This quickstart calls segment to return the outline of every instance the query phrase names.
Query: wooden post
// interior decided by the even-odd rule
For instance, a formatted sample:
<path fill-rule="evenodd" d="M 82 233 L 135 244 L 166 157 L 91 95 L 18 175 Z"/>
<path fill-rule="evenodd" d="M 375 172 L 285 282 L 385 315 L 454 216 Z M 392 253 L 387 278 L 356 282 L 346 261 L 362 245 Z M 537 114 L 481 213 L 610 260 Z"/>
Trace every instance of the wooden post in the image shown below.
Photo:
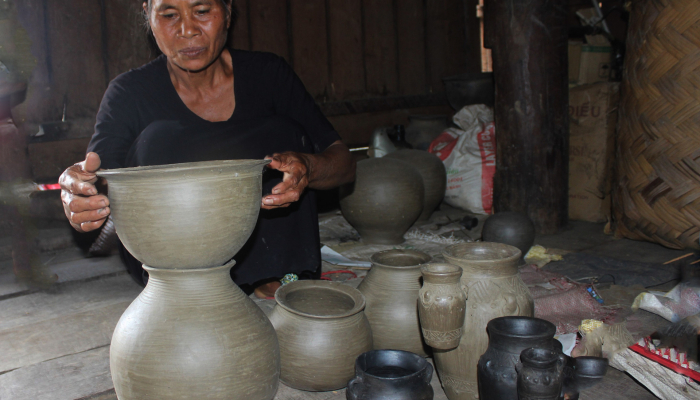
<path fill-rule="evenodd" d="M 497 142 L 497 169 L 494 181 L 494 211 L 514 211 L 526 213 L 533 221 L 539 233 L 554 233 L 566 225 L 568 218 L 568 147 L 569 143 L 567 31 L 567 0 L 487 0 L 485 7 L 485 42 L 492 50 L 495 84 L 495 118 Z"/>

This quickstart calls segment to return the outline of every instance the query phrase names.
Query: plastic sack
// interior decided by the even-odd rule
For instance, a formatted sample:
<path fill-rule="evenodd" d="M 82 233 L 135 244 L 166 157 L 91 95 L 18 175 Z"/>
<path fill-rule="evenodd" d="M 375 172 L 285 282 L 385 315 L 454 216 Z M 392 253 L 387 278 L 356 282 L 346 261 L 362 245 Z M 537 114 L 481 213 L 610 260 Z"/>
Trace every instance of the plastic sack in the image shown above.
<path fill-rule="evenodd" d="M 444 162 L 447 173 L 447 186 L 444 200 L 448 204 L 478 214 L 491 214 L 493 201 L 493 179 L 496 168 L 496 144 L 494 118 L 492 109 L 484 105 L 470 105 L 464 107 L 454 115 L 453 122 L 460 128 L 449 128 L 432 141 L 428 151 L 438 156 Z"/>

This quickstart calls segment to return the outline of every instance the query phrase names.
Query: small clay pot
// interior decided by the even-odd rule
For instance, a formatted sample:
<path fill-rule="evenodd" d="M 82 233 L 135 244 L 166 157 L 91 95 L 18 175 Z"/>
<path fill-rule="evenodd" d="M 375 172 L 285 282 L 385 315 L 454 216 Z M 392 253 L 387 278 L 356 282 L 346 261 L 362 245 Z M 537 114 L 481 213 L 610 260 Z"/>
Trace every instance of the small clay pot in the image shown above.
<path fill-rule="evenodd" d="M 551 349 L 537 348 L 529 348 L 522 351 L 520 356 L 521 362 L 515 365 L 518 374 L 517 383 L 518 400 L 559 400 L 562 390 L 563 373 L 567 358 L 564 354 Z"/>
<path fill-rule="evenodd" d="M 281 361 L 281 372 L 280 379 L 287 385 L 297 389 L 309 391 L 325 391 L 343 388 L 354 374 L 354 362 L 359 355 L 372 349 L 372 338 L 370 325 L 364 314 L 365 303 L 364 296 L 357 290 L 350 286 L 334 282 L 318 280 L 305 280 L 292 282 L 281 287 L 275 294 L 276 305 L 270 314 L 270 320 L 275 328 L 279 340 Z"/>
<path fill-rule="evenodd" d="M 414 250 L 394 249 L 378 252 L 371 256 L 372 267 L 365 278 L 357 288 L 365 297 L 367 306 L 365 312 L 371 326 L 375 350 L 382 349 L 389 349 L 409 351 L 427 357 L 429 349 L 422 339 L 417 306 L 419 291 L 421 287 L 421 265 L 430 262 L 431 258 L 428 254 Z"/>
<path fill-rule="evenodd" d="M 354 183 L 341 187 L 340 194 L 340 208 L 344 217 L 359 233 L 363 242 L 382 244 L 399 244 L 404 242 L 404 234 L 419 217 L 423 209 L 424 190 L 421 175 L 412 165 L 399 160 L 384 157 L 362 160 L 357 163 L 356 178 Z"/>
<path fill-rule="evenodd" d="M 581 356 L 582 357 L 570 358 L 568 369 L 564 383 L 564 391 L 570 400 L 577 400 L 581 391 L 596 385 L 604 378 L 608 368 L 608 359 L 599 357 Z"/>
<path fill-rule="evenodd" d="M 245 243 L 255 227 L 260 208 L 260 199 L 262 195 L 262 170 L 271 160 L 228 160 L 128 168 L 98 171 L 97 175 L 107 179 L 109 187 L 110 210 L 118 236 L 128 251 L 137 259 L 152 268 L 184 269 L 220 266 L 231 259 Z"/>
<path fill-rule="evenodd" d="M 515 212 L 499 212 L 487 218 L 482 229 L 482 237 L 483 241 L 507 244 L 518 248 L 521 252 L 523 257 L 527 253 L 534 243 L 536 233 L 534 224 L 528 216 L 524 214 Z"/>
<path fill-rule="evenodd" d="M 358 357 L 355 364 L 356 375 L 348 384 L 346 395 L 347 400 L 433 400 L 434 393 L 430 384 L 433 371 L 433 366 L 423 358 L 410 352 L 395 350 L 375 350 L 363 354 Z"/>
<path fill-rule="evenodd" d="M 444 263 L 425 264 L 420 269 L 423 277 L 423 285 L 419 292 L 418 309 L 423 337 L 427 345 L 435 349 L 452 349 L 459 345 L 462 334 L 465 317 L 466 297 L 460 285 L 462 270 L 459 266 Z"/>
<path fill-rule="evenodd" d="M 477 368 L 479 395 L 481 399 L 518 400 L 517 373 L 516 366 L 523 350 L 533 347 L 555 351 L 554 338 L 556 327 L 551 323 L 545 320 L 528 317 L 500 317 L 492 320 L 488 323 L 489 343 L 487 350 L 479 359 Z"/>
<path fill-rule="evenodd" d="M 424 188 L 424 196 L 423 209 L 418 219 L 419 222 L 428 220 L 433 212 L 442 200 L 445 194 L 447 178 L 444 164 L 440 158 L 433 154 L 425 151 L 408 149 L 404 149 L 384 156 L 388 158 L 396 159 L 410 163 L 421 175 Z"/>

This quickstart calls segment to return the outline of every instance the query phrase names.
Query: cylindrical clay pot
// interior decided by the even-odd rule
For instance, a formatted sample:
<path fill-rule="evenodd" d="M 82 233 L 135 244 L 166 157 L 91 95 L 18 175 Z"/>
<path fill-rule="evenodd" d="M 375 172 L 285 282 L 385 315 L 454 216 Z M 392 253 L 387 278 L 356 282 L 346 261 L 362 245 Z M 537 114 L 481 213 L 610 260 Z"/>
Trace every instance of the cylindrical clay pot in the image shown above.
<path fill-rule="evenodd" d="M 374 345 L 374 349 L 389 349 L 409 351 L 427 357 L 427 346 L 423 343 L 417 309 L 418 295 L 421 285 L 421 277 L 420 266 L 432 260 L 429 255 L 419 251 L 395 249 L 378 252 L 371 257 L 372 267 L 357 289 L 365 295 L 366 303 L 365 313 L 371 325 Z"/>
<path fill-rule="evenodd" d="M 421 176 L 415 168 L 409 164 L 399 160 L 383 157 L 362 160 L 357 163 L 356 178 L 354 183 L 341 187 L 340 200 L 340 206 L 343 216 L 359 233 L 364 243 L 397 244 L 404 242 L 404 234 L 419 217 L 423 209 L 424 190 Z"/>
<path fill-rule="evenodd" d="M 489 344 L 487 349 L 478 361 L 478 382 L 480 399 L 518 400 L 518 380 L 516 366 L 519 362 L 521 353 L 527 348 L 536 348 L 553 350 L 562 361 L 562 367 L 565 356 L 560 352 L 561 345 L 555 342 L 554 335 L 557 329 L 553 324 L 545 320 L 528 317 L 504 317 L 494 319 L 488 323 Z M 558 384 L 561 389 L 561 380 Z"/>
<path fill-rule="evenodd" d="M 143 266 L 149 272 L 149 281 L 144 290 L 125 311 L 115 329 L 110 347 L 110 367 L 117 396 L 121 400 L 166 399 L 189 400 L 199 398 L 225 400 L 235 397 L 250 399 L 272 399 L 277 391 L 279 372 L 279 350 L 275 331 L 263 312 L 231 280 L 229 273 L 234 261 L 224 266 L 204 269 L 159 269 Z"/>
<path fill-rule="evenodd" d="M 281 358 L 281 380 L 289 386 L 306 391 L 325 391 L 343 388 L 354 375 L 355 361 L 359 355 L 372 349 L 372 338 L 370 325 L 364 314 L 365 302 L 363 295 L 356 289 L 344 284 L 326 281 L 304 280 L 286 284 L 275 293 L 277 304 L 271 312 L 270 318 L 279 338 Z"/>
<path fill-rule="evenodd" d="M 537 348 L 528 348 L 523 351 L 520 356 L 521 363 L 516 364 L 516 369 L 518 374 L 517 381 L 517 394 L 519 400 L 559 400 L 562 390 L 563 372 L 567 357 L 564 354 L 551 349 Z"/>
<path fill-rule="evenodd" d="M 489 342 L 486 327 L 490 320 L 503 316 L 532 316 L 534 309 L 533 301 L 528 289 L 518 275 L 518 268 L 521 252 L 515 247 L 497 243 L 481 242 L 451 245 L 442 252 L 447 262 L 462 267 L 461 285 L 467 298 L 464 327 L 459 346 L 451 350 L 434 350 L 434 356 L 437 370 L 449 400 L 471 400 L 478 397 L 477 374 L 477 362 L 480 355 L 487 349 Z"/>
<path fill-rule="evenodd" d="M 435 349 L 451 349 L 458 346 L 461 338 L 465 317 L 466 297 L 460 285 L 460 280 L 463 270 L 458 266 L 442 263 L 422 265 L 421 270 L 423 278 L 423 285 L 419 292 L 418 308 L 422 333 L 426 344 Z"/>
<path fill-rule="evenodd" d="M 417 221 L 427 221 L 433 212 L 442 200 L 445 194 L 447 177 L 444 163 L 434 154 L 419 150 L 408 149 L 404 149 L 389 154 L 384 157 L 404 161 L 412 165 L 421 175 L 424 188 L 424 194 L 423 209 Z"/>
<path fill-rule="evenodd" d="M 122 315 L 113 333 L 110 351 L 110 367 L 116 394 L 120 400 L 166 399 L 171 400 L 211 399 L 226 400 L 236 397 L 251 400 L 271 400 L 276 392 L 280 373 L 278 343 L 274 329 L 262 311 L 231 280 L 229 272 L 234 263 L 231 259 L 250 236 L 258 216 L 262 191 L 262 168 L 269 160 L 231 160 L 98 171 L 97 175 L 108 179 L 110 206 L 118 235 L 127 248 L 137 259 L 151 263 L 143 266 L 149 273 L 149 283 Z"/>

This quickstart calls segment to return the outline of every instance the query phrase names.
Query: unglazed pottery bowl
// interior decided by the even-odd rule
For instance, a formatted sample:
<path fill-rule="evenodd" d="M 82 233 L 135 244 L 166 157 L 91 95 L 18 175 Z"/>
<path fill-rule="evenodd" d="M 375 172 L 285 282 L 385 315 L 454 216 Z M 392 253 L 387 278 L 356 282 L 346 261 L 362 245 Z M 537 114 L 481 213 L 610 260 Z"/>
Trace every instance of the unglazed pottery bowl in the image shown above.
<path fill-rule="evenodd" d="M 246 242 L 254 229 L 259 212 L 262 193 L 262 170 L 269 160 L 226 160 L 118 169 L 98 171 L 97 175 L 108 180 L 110 208 L 119 238 L 129 252 L 146 265 L 154 268 L 187 269 L 221 266 L 232 258 Z"/>
<path fill-rule="evenodd" d="M 339 389 L 346 386 L 349 379 L 353 377 L 355 361 L 359 355 L 372 349 L 372 338 L 370 325 L 364 314 L 365 302 L 364 296 L 351 286 L 334 282 L 318 280 L 302 280 L 283 285 L 275 294 L 276 305 L 270 315 L 270 320 L 276 331 L 280 343 L 281 371 L 280 379 L 289 386 L 306 391 L 323 391 Z"/>

